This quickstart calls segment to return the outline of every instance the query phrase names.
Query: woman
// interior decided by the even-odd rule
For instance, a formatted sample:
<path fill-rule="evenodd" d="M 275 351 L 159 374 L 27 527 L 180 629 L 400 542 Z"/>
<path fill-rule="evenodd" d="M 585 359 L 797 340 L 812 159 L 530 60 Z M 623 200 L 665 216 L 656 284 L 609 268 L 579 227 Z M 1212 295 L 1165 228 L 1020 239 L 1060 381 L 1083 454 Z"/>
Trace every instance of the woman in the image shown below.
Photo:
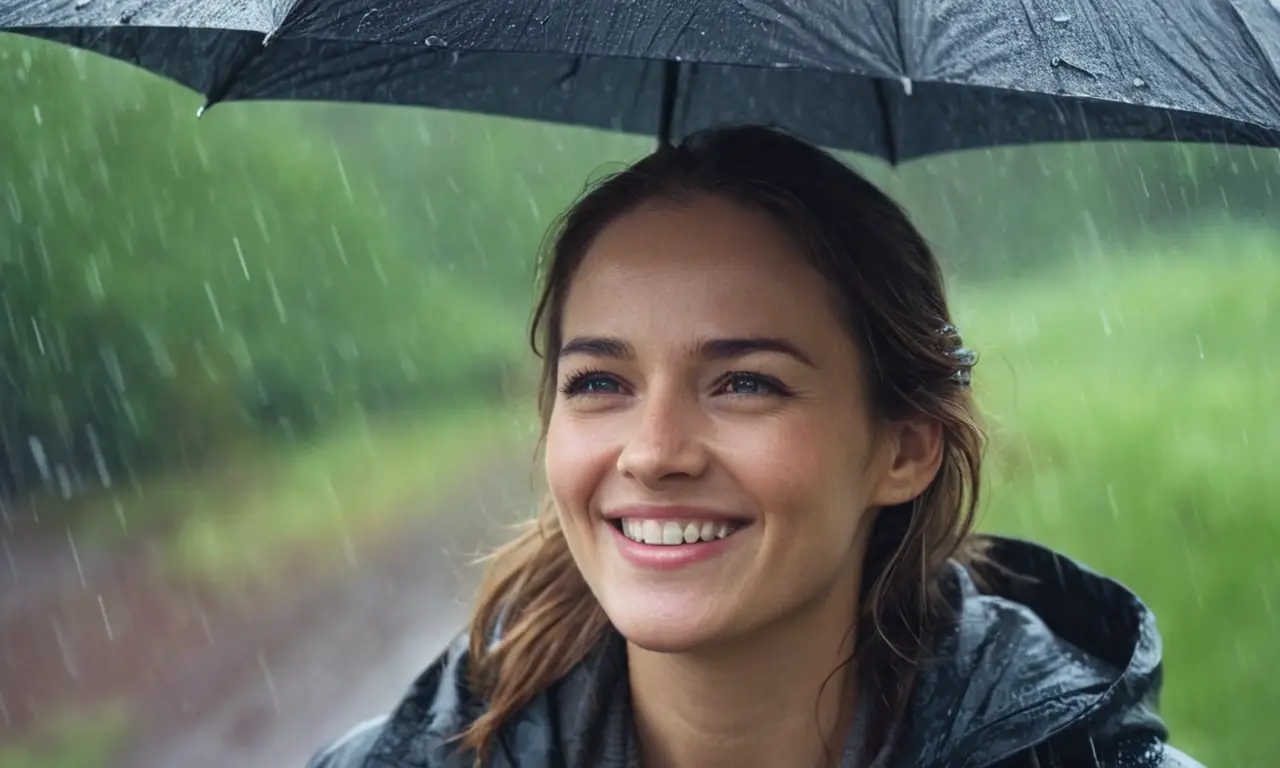
<path fill-rule="evenodd" d="M 974 360 L 951 325 L 938 263 L 896 204 L 832 156 L 774 130 L 747 127 L 711 131 L 656 152 L 593 188 L 561 220 L 534 320 L 535 348 L 543 351 L 541 406 L 548 499 L 536 521 L 494 556 L 469 630 L 420 677 L 393 715 L 358 728 L 316 757 L 316 768 L 472 766 L 875 766 L 1194 766 L 1169 745 L 1155 708 L 1160 685 L 1160 644 L 1150 612 L 1125 588 L 1037 545 L 973 535 L 983 442 L 968 382 Z"/>

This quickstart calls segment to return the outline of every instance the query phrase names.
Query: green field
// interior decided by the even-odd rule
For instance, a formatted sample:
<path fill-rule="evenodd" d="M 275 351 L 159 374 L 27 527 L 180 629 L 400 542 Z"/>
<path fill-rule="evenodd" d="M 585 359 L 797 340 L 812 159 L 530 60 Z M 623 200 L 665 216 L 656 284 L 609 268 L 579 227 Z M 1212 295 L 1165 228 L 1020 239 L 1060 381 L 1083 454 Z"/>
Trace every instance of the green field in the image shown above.
<path fill-rule="evenodd" d="M 23 744 L 0 744 L 0 768 L 106 768 L 127 737 L 129 732 L 129 716 L 127 706 L 117 702 L 110 702 L 74 712 L 53 716 Z"/>
<path fill-rule="evenodd" d="M 990 425 L 989 480 L 983 524 L 986 529 L 1033 538 L 1066 551 L 1134 588 L 1155 610 L 1166 645 L 1165 711 L 1175 743 L 1215 768 L 1280 765 L 1280 731 L 1275 726 L 1280 703 L 1274 672 L 1280 662 L 1280 566 L 1275 559 L 1280 542 L 1280 474 L 1280 406 L 1280 238 L 1260 233 L 1206 231 L 1100 261 L 1088 258 L 1036 281 L 968 289 L 958 296 L 966 336 L 982 355 L 977 386 Z"/>

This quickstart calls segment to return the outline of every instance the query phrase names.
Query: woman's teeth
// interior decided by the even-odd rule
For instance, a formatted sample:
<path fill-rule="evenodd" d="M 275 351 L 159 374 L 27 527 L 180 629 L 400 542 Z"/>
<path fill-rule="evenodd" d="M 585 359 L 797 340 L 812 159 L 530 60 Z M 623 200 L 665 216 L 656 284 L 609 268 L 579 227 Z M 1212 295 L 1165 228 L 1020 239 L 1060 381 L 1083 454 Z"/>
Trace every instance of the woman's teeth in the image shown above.
<path fill-rule="evenodd" d="M 629 539 L 647 544 L 671 546 L 725 538 L 733 533 L 738 526 L 734 523 L 703 521 L 668 521 L 633 519 L 622 519 L 621 524 L 622 532 Z"/>

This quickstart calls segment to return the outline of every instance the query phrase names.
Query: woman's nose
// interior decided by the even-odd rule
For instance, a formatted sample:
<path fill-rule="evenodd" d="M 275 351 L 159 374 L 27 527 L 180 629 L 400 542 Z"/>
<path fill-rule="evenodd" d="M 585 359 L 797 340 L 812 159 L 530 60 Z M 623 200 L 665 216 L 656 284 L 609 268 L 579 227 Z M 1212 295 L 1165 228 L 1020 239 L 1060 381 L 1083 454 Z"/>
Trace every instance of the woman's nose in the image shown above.
<path fill-rule="evenodd" d="M 697 406 L 672 396 L 655 396 L 641 401 L 632 431 L 626 438 L 617 463 L 618 472 L 646 486 L 653 487 L 668 479 L 698 477 L 706 471 L 707 455 L 700 433 L 702 428 L 702 414 Z"/>

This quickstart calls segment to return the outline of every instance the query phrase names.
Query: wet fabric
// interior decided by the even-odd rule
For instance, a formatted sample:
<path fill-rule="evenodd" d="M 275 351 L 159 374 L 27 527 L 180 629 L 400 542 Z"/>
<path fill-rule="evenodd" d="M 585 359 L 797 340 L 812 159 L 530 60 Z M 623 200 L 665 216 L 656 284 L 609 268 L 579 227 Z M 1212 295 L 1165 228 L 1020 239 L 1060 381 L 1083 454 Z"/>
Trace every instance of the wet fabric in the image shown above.
<path fill-rule="evenodd" d="M 892 755 L 876 761 L 875 768 L 1037 768 L 1055 766 L 1106 768 L 1195 768 L 1200 764 L 1166 744 L 1167 732 L 1156 710 L 1162 681 L 1161 642 L 1152 613 L 1125 587 L 1039 545 L 1011 539 L 993 539 L 992 559 L 1005 568 L 1030 579 L 990 574 L 986 591 L 980 591 L 964 569 L 951 563 L 944 574 L 945 593 L 957 612 L 936 642 L 932 659 L 922 670 Z M 539 696 L 503 728 L 490 765 L 496 768 L 635 768 L 639 763 L 630 710 L 624 641 L 615 633 L 563 679 Z M 467 687 L 467 643 L 464 635 L 428 668 L 389 717 L 367 723 L 316 756 L 309 768 L 470 768 L 472 760 L 455 752 L 449 740 L 468 726 L 485 708 Z M 851 751 L 846 750 L 842 768 L 859 768 Z"/>
<path fill-rule="evenodd" d="M 0 0 L 0 28 L 60 41 L 136 64 L 204 93 L 210 104 L 233 99 L 292 99 L 382 102 L 491 113 L 678 138 L 699 128 L 730 123 L 774 124 L 822 145 L 867 153 L 895 163 L 939 152 L 1006 144 L 1107 139 L 1172 140 L 1280 146 L 1280 4 L 1270 0 L 983 0 L 831 0 L 805 3 L 791 0 L 286 0 Z"/>

